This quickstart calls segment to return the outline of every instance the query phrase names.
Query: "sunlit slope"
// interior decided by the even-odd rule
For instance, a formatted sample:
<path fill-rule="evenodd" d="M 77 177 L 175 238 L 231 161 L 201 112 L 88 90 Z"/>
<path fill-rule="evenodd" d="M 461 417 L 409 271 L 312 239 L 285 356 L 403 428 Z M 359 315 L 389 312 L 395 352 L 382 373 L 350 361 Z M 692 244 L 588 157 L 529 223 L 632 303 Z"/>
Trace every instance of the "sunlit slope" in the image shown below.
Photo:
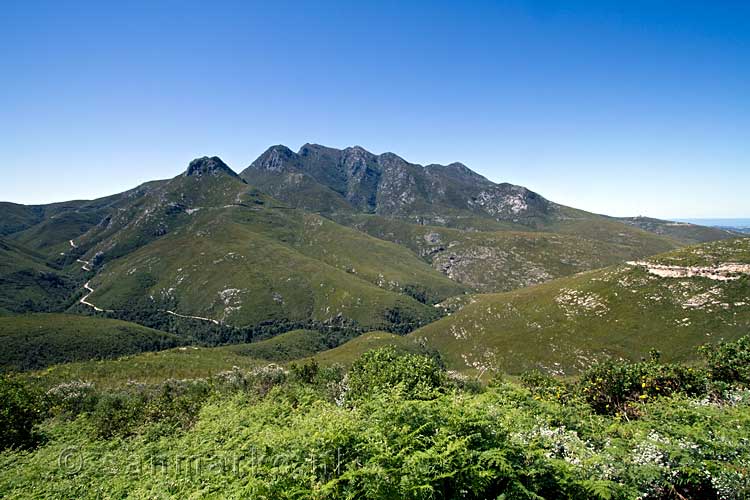
<path fill-rule="evenodd" d="M 694 356 L 695 346 L 707 341 L 735 338 L 748 332 L 750 326 L 750 239 L 735 239 L 699 245 L 661 255 L 642 263 L 626 264 L 581 274 L 509 293 L 476 295 L 460 311 L 410 334 L 440 351 L 453 368 L 472 371 L 495 369 L 515 373 L 534 368 L 560 374 L 570 374 L 588 366 L 596 360 L 609 357 L 638 358 L 646 355 L 651 347 L 660 350 L 665 359 L 689 359 Z M 682 266 L 669 273 L 653 267 L 655 263 L 662 265 Z M 705 266 L 709 271 L 701 271 L 695 267 Z"/>
<path fill-rule="evenodd" d="M 351 340 L 335 348 L 319 352 L 313 358 L 321 364 L 340 364 L 345 366 L 350 365 L 364 353 L 370 350 L 386 346 L 392 346 L 401 351 L 424 354 L 429 352 L 416 339 L 411 336 L 402 336 L 380 331 L 375 331 L 366 333 Z"/>
<path fill-rule="evenodd" d="M 406 246 L 431 264 L 433 268 L 444 273 L 456 281 L 482 292 L 508 291 L 566 276 L 623 262 L 670 250 L 680 246 L 676 241 L 616 222 L 606 218 L 592 215 L 587 219 L 570 219 L 555 223 L 554 231 L 482 230 L 464 230 L 435 226 L 424 226 L 378 216 L 359 215 L 342 217 L 342 221 L 370 235 Z"/>
<path fill-rule="evenodd" d="M 180 314 L 198 316 L 237 326 L 247 326 L 274 320 L 304 321 L 308 320 L 323 321 L 332 320 L 340 315 L 363 326 L 380 325 L 385 322 L 388 311 L 398 309 L 414 321 L 431 318 L 432 308 L 406 296 L 380 288 L 355 276 L 304 255 L 235 224 L 228 224 L 210 238 L 175 235 L 155 242 L 112 264 L 91 282 L 96 291 L 89 299 L 101 308 L 117 310 L 132 307 L 134 303 L 150 301 Z"/>
<path fill-rule="evenodd" d="M 129 355 L 115 359 L 100 361 L 71 362 L 52 366 L 43 370 L 26 374 L 25 378 L 36 381 L 44 388 L 73 381 L 82 381 L 94 383 L 99 388 L 123 387 L 135 383 L 157 384 L 169 379 L 181 380 L 207 377 L 231 370 L 235 367 L 247 369 L 268 365 L 267 361 L 259 360 L 233 352 L 225 347 L 214 348 L 193 346 L 185 346 L 166 350 Z"/>
<path fill-rule="evenodd" d="M 100 309 L 110 310 L 121 317 L 136 319 L 153 314 L 177 314 L 239 327 L 252 326 L 262 322 L 304 323 L 333 321 L 354 323 L 363 328 L 397 328 L 402 332 L 434 320 L 438 311 L 429 305 L 470 289 L 437 271 L 404 247 L 374 238 L 321 217 L 283 205 L 244 182 L 218 158 L 195 159 L 185 173 L 170 180 L 147 185 L 117 198 L 114 213 L 70 242 L 60 259 L 71 263 L 71 271 L 84 267 L 93 293 L 86 301 Z"/>

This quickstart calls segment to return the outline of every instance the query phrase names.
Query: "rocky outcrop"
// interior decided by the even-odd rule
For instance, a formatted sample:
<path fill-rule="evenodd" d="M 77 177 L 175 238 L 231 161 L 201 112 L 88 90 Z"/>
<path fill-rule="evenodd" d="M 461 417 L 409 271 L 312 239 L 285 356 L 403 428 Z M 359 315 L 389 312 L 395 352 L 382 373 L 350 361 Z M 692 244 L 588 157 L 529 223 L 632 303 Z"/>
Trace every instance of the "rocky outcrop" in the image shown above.
<path fill-rule="evenodd" d="M 184 175 L 187 177 L 198 177 L 206 175 L 214 175 L 227 174 L 237 178 L 239 176 L 218 157 L 205 157 L 195 159 L 191 161 Z"/>

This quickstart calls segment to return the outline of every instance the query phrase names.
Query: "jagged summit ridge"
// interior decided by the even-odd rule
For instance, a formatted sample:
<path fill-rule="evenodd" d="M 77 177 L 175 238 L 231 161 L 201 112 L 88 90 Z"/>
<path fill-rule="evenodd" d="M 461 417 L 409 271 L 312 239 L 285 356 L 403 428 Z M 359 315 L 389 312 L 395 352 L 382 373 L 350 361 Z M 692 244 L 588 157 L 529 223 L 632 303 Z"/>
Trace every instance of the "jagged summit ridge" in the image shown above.
<path fill-rule="evenodd" d="M 410 162 L 392 152 L 376 155 L 359 146 L 337 149 L 307 142 L 296 153 L 282 145 L 272 146 L 240 174 L 243 179 L 292 204 L 323 212 L 345 209 L 388 216 L 409 217 L 440 224 L 444 213 L 452 211 L 453 216 L 469 217 L 473 214 L 498 220 L 516 220 L 550 216 L 555 206 L 539 195 L 525 188 L 508 184 L 497 184 L 457 162 L 446 165 L 432 164 L 424 166 Z"/>
<path fill-rule="evenodd" d="M 236 173 L 217 156 L 210 157 L 205 156 L 191 161 L 184 175 L 187 177 L 198 177 L 206 175 L 211 175 L 215 176 L 224 173 L 238 178 L 238 174 Z"/>

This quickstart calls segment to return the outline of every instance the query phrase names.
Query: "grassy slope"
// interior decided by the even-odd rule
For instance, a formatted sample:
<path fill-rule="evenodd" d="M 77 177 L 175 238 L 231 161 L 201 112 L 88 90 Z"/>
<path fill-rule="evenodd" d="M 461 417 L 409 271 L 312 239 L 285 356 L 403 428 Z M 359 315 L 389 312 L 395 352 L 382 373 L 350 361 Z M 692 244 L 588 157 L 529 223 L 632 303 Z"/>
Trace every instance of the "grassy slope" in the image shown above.
<path fill-rule="evenodd" d="M 28 228 L 40 222 L 43 218 L 43 210 L 38 207 L 23 205 L 7 202 L 0 202 L 0 236 L 7 236 L 18 232 Z"/>
<path fill-rule="evenodd" d="M 284 362 L 304 358 L 325 350 L 329 349 L 331 340 L 326 332 L 311 330 L 293 330 L 262 341 L 225 346 L 217 348 L 225 351 L 252 358 L 275 362 Z"/>
<path fill-rule="evenodd" d="M 322 364 L 332 364 L 337 363 L 345 365 L 350 365 L 365 352 L 370 350 L 389 345 L 401 350 L 414 353 L 425 353 L 425 351 L 414 338 L 407 336 L 402 336 L 380 331 L 375 331 L 366 333 L 347 342 L 333 349 L 322 351 L 313 357 Z"/>
<path fill-rule="evenodd" d="M 47 386 L 78 380 L 93 382 L 100 387 L 121 387 L 133 381 L 143 383 L 158 383 L 170 378 L 184 379 L 208 376 L 237 367 L 248 369 L 274 363 L 285 363 L 312 357 L 322 364 L 350 364 L 365 351 L 387 345 L 392 345 L 409 352 L 424 353 L 424 349 L 412 338 L 379 331 L 369 332 L 333 349 L 329 349 L 329 338 L 325 333 L 307 330 L 294 330 L 269 339 L 250 343 L 211 347 L 186 346 L 172 349 L 123 356 L 117 359 L 65 363 L 27 374 L 28 378 L 36 380 Z M 121 323 L 110 320 L 95 320 L 100 322 Z"/>
<path fill-rule="evenodd" d="M 5 239 L 0 239 L 0 314 L 14 312 L 23 312 L 29 310 L 46 310 L 53 308 L 62 307 L 74 286 L 73 281 L 58 269 L 51 267 L 41 255 L 22 246 L 11 240 Z"/>
<path fill-rule="evenodd" d="M 138 352 L 164 349 L 178 345 L 179 341 L 176 336 L 131 323 L 116 320 L 61 314 L 33 314 L 29 315 L 0 317 L 0 340 L 4 346 L 0 357 L 0 370 L 29 370 L 42 368 L 54 364 L 92 359 L 107 359 Z"/>
<path fill-rule="evenodd" d="M 122 259 L 113 262 L 91 282 L 97 291 L 89 299 L 100 307 L 116 310 L 127 307 L 130 299 L 151 295 L 173 305 L 180 314 L 200 316 L 227 322 L 235 326 L 253 325 L 263 321 L 288 319 L 298 321 L 311 319 L 321 321 L 335 318 L 339 313 L 365 326 L 381 325 L 388 310 L 399 308 L 415 321 L 433 318 L 434 310 L 407 296 L 380 288 L 356 276 L 299 253 L 288 246 L 254 232 L 241 224 L 229 222 L 218 224 L 211 218 L 153 242 Z"/>
<path fill-rule="evenodd" d="M 735 281 L 721 282 L 699 277 L 679 279 L 657 277 L 638 267 L 621 265 L 557 280 L 530 288 L 499 294 L 477 295 L 460 311 L 412 333 L 414 337 L 422 339 L 445 355 L 450 367 L 465 370 L 479 370 L 494 367 L 514 374 L 534 367 L 557 373 L 572 373 L 590 364 L 593 360 L 604 356 L 634 358 L 644 356 L 652 346 L 662 351 L 665 359 L 690 359 L 694 354 L 694 347 L 706 341 L 737 338 L 750 330 L 750 276 Z M 680 250 L 656 257 L 654 261 L 696 265 L 723 262 L 750 262 L 750 238 L 717 242 Z"/>
<path fill-rule="evenodd" d="M 394 312 L 417 325 L 435 318 L 435 310 L 413 299 L 435 302 L 465 291 L 466 287 L 449 280 L 403 247 L 376 239 L 318 216 L 285 207 L 232 175 L 221 173 L 202 177 L 180 176 L 123 194 L 112 201 L 117 210 L 105 223 L 99 224 L 77 239 L 78 249 L 68 249 L 69 255 L 91 261 L 100 253 L 100 273 L 91 281 L 98 291 L 90 298 L 96 305 L 115 310 L 137 307 L 136 303 L 154 295 L 155 300 L 182 314 L 207 317 L 239 326 L 252 325 L 262 321 L 323 321 L 341 315 L 370 328 L 387 327 Z"/>
<path fill-rule="evenodd" d="M 124 386 L 131 381 L 146 383 L 158 383 L 170 378 L 182 379 L 208 376 L 231 369 L 236 366 L 246 369 L 265 365 L 271 362 L 285 362 L 308 357 L 329 348 L 327 335 L 318 331 L 302 330 L 293 330 L 266 340 L 256 342 L 215 347 L 186 346 L 155 352 L 149 352 L 123 356 L 117 359 L 77 362 L 62 364 L 28 374 L 29 378 L 39 380 L 46 386 L 77 380 L 94 382 L 97 386 L 108 387 Z M 109 321 L 109 326 L 119 323 L 130 324 L 111 320 L 94 320 L 104 323 Z M 405 338 L 389 334 L 385 334 L 397 339 Z M 94 318 L 83 318 L 90 321 Z"/>
<path fill-rule="evenodd" d="M 41 371 L 30 373 L 27 378 L 39 381 L 44 387 L 76 380 L 92 382 L 98 387 L 122 387 L 130 383 L 156 384 L 168 379 L 189 379 L 207 377 L 224 371 L 231 370 L 233 366 L 249 369 L 269 363 L 236 353 L 226 347 L 216 348 L 186 346 L 157 352 L 148 352 L 124 356 L 111 360 L 77 362 L 55 365 Z"/>

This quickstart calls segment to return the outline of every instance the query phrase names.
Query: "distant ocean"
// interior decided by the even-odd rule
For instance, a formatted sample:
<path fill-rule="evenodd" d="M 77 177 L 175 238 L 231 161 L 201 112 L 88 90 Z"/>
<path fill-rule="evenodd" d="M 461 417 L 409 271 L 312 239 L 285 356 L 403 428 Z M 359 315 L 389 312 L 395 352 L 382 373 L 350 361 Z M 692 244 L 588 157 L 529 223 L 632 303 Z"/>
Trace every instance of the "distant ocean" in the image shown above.
<path fill-rule="evenodd" d="M 722 227 L 745 228 L 750 228 L 750 218 L 724 218 L 708 219 L 699 218 L 697 219 L 674 219 L 675 221 L 686 222 L 706 226 Z"/>

